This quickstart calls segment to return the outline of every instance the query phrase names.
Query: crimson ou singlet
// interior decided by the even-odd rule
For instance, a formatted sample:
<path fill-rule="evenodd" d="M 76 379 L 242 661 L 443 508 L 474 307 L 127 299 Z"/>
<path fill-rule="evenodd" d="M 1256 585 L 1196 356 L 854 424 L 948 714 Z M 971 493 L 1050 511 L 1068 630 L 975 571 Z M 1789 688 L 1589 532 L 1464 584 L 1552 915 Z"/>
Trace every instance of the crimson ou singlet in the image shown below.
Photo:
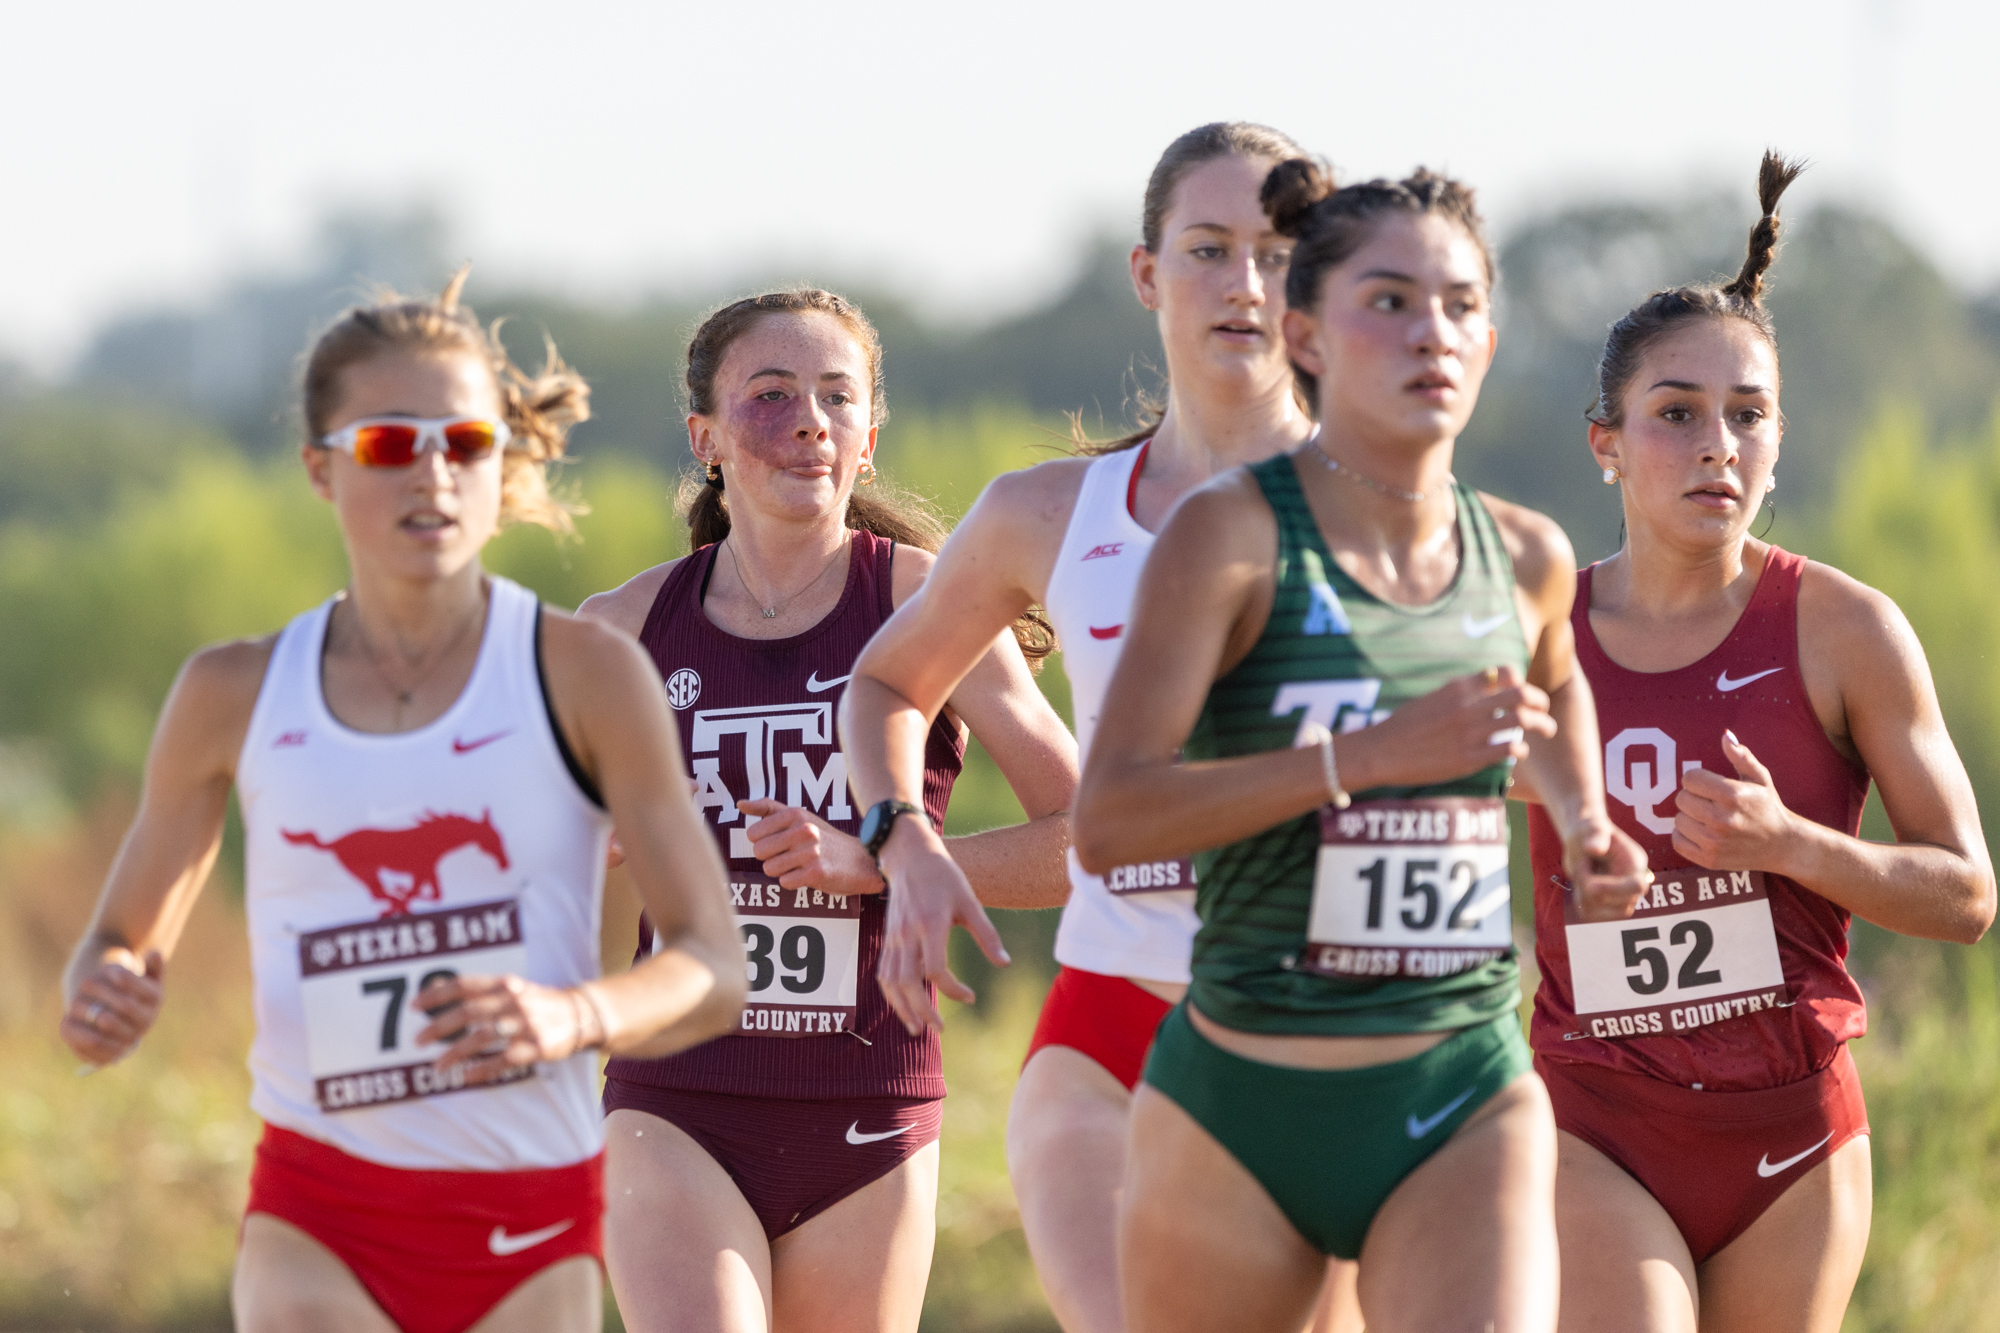
<path fill-rule="evenodd" d="M 238 761 L 236 783 L 246 834 L 245 902 L 255 989 L 252 1108 L 265 1120 L 380 1165 L 421 1170 L 520 1170 L 570 1165 L 598 1154 L 603 1140 L 591 1053 L 532 1066 L 506 1084 L 468 1088 L 432 1067 L 445 1046 L 414 1041 L 429 1019 L 411 1003 L 431 978 L 456 974 L 514 974 L 547 986 L 570 987 L 597 976 L 601 894 L 611 820 L 585 791 L 551 719 L 539 671 L 539 605 L 531 592 L 492 576 L 486 623 L 474 669 L 457 701 L 433 722 L 410 732 L 377 735 L 347 728 L 326 708 L 320 684 L 324 637 L 334 599 L 292 620 L 276 640 Z"/>
<path fill-rule="evenodd" d="M 1736 779 L 1720 739 L 1729 728 L 1769 770 L 1787 809 L 1850 836 L 1858 833 L 1869 775 L 1834 749 L 1811 706 L 1798 660 L 1798 590 L 1807 561 L 1772 546 L 1750 602 L 1723 644 L 1694 664 L 1671 672 L 1643 673 L 1620 668 L 1600 648 L 1589 619 L 1592 569 L 1581 571 L 1572 616 L 1578 656 L 1596 699 L 1610 815 L 1644 847 L 1656 878 L 1631 919 L 1583 924 L 1564 880 L 1561 841 L 1541 806 L 1529 807 L 1540 983 L 1531 1026 L 1532 1047 L 1548 1059 L 1596 1064 L 1710 1092 L 1759 1090 L 1796 1082 L 1828 1066 L 1843 1042 L 1866 1031 L 1862 995 L 1845 967 L 1849 912 L 1789 879 L 1759 871 L 1715 871 L 1688 864 L 1673 848 L 1675 797 L 1685 772 L 1698 767 Z"/>
<path fill-rule="evenodd" d="M 884 894 L 834 896 L 809 888 L 785 889 L 762 871 L 744 831 L 757 820 L 738 811 L 738 800 L 771 799 L 810 810 L 842 833 L 856 834 L 864 811 L 855 808 L 837 728 L 838 705 L 860 650 L 891 613 L 893 542 L 860 529 L 852 533 L 847 579 L 838 603 L 822 621 L 802 634 L 772 641 L 737 637 L 710 622 L 702 607 L 720 544 L 699 549 L 674 566 L 655 598 L 639 638 L 660 670 L 698 790 L 695 798 L 727 862 L 732 901 L 745 947 L 750 992 L 737 1033 L 669 1057 L 651 1060 L 613 1059 L 608 1076 L 674 1089 L 799 1099 L 881 1096 L 932 1098 L 945 1095 L 937 1033 L 910 1036 L 880 993 L 876 972 L 887 915 Z M 964 739 L 942 713 L 927 737 L 923 791 L 926 814 L 939 830 L 964 753 Z M 641 919 L 640 957 L 652 948 L 651 924 Z"/>
<path fill-rule="evenodd" d="M 1062 647 L 1062 664 L 1071 684 L 1080 766 L 1085 760 L 1121 650 L 1141 571 L 1156 538 L 1132 516 L 1131 503 L 1150 443 L 1101 456 L 1087 467 L 1047 589 L 1046 610 Z M 1181 858 L 1117 867 L 1104 877 L 1084 872 L 1072 848 L 1067 854 L 1071 892 L 1060 921 L 1054 955 L 1063 965 L 1101 974 L 1183 984 L 1190 980 L 1190 951 L 1199 923 L 1194 906 L 1193 861 Z"/>

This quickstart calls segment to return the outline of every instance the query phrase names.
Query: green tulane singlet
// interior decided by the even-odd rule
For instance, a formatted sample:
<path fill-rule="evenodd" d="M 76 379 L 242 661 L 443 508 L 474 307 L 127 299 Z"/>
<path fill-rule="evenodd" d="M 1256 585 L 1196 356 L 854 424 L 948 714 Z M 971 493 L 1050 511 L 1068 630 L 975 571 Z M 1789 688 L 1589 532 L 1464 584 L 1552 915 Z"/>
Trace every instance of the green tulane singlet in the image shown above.
<path fill-rule="evenodd" d="M 1228 1028 L 1272 1034 L 1363 1035 L 1460 1029 L 1491 1020 L 1518 1004 L 1518 970 L 1507 890 L 1506 766 L 1493 766 L 1464 778 L 1430 786 L 1359 791 L 1346 811 L 1329 807 L 1196 857 L 1200 927 L 1194 946 L 1190 1000 L 1201 1012 Z M 1359 586 L 1333 561 L 1306 502 L 1291 456 L 1281 455 L 1248 468 L 1275 513 L 1278 535 L 1275 598 L 1266 627 L 1246 658 L 1212 686 L 1184 753 L 1193 760 L 1289 749 L 1309 721 L 1339 733 L 1359 730 L 1458 677 L 1506 664 L 1525 674 L 1530 657 L 1517 615 L 1513 566 L 1490 513 L 1472 490 L 1454 482 L 1460 567 L 1448 592 L 1422 608 L 1387 603 Z"/>

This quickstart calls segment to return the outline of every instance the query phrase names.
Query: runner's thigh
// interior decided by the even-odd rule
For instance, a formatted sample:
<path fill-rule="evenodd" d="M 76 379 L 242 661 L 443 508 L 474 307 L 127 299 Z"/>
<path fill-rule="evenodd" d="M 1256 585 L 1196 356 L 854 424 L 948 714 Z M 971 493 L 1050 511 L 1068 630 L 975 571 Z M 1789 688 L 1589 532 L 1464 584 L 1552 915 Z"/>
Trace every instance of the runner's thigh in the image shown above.
<path fill-rule="evenodd" d="M 1214 1333 L 1296 1333 L 1308 1324 L 1326 1272 L 1326 1258 L 1303 1239 L 1257 1180 L 1177 1103 L 1143 1083 L 1135 1094 L 1119 1231 L 1120 1276 L 1128 1327 L 1148 1333 Z"/>
<path fill-rule="evenodd" d="M 1085 1054 L 1069 1047 L 1047 1045 L 1030 1059 L 1018 1082 L 1010 1110 L 1007 1133 L 1008 1165 L 1030 1252 L 1052 1311 L 1066 1333 L 1123 1333 L 1124 1323 L 1118 1290 L 1116 1252 L 1118 1194 L 1123 1176 L 1132 1097 L 1116 1076 Z"/>
<path fill-rule="evenodd" d="M 626 1328 L 638 1333 L 766 1333 L 770 1326 L 770 1255 L 762 1225 L 729 1176 L 691 1137 L 661 1118 L 631 1109 L 614 1110 L 606 1119 L 606 1252 L 610 1278 Z"/>
<path fill-rule="evenodd" d="M 777 1239 L 770 1249 L 776 1328 L 786 1333 L 915 1333 L 921 1313 L 934 1247 L 940 1145 L 935 1139 L 888 1173 Z"/>
<path fill-rule="evenodd" d="M 578 1254 L 548 1266 L 522 1282 L 473 1327 L 470 1333 L 600 1333 L 603 1321 L 603 1273 L 594 1257 Z"/>
<path fill-rule="evenodd" d="M 243 1333 L 398 1333 L 395 1326 L 351 1270 L 326 1247 L 296 1226 L 260 1212 L 245 1217 L 232 1289 L 232 1304 L 236 1326 Z"/>
<path fill-rule="evenodd" d="M 1523 1072 L 1497 1094 L 1391 1193 L 1372 1222 L 1361 1256 L 1360 1295 L 1369 1333 L 1481 1333 L 1554 1333 L 1559 1283 L 1553 1199 L 1556 1155 L 1555 1130 L 1547 1093 L 1538 1075 Z"/>
<path fill-rule="evenodd" d="M 1558 1131 L 1556 1217 L 1561 1256 L 1560 1328 L 1566 1333 L 1695 1333 L 1697 1301 L 1695 1265 L 1680 1231 L 1666 1211 L 1640 1183 L 1601 1152 L 1574 1135 Z"/>
<path fill-rule="evenodd" d="M 1832 1333 L 1839 1328 L 1860 1268 L 1869 1233 L 1872 1198 L 1870 1139 L 1864 1134 L 1853 1139 L 1801 1177 L 1736 1239 L 1701 1266 L 1701 1333 Z"/>

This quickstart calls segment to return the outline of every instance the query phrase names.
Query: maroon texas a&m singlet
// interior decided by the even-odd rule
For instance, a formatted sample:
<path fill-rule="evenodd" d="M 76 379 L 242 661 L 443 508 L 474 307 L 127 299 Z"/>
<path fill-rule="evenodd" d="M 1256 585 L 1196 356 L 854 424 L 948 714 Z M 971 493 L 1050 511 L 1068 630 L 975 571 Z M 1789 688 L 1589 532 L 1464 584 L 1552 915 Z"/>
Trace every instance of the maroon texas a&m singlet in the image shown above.
<path fill-rule="evenodd" d="M 706 546 L 676 564 L 657 595 L 639 638 L 661 673 L 697 790 L 696 800 L 727 863 L 732 898 L 746 952 L 750 992 L 737 1032 L 676 1055 L 655 1060 L 612 1059 L 607 1076 L 672 1089 L 797 1099 L 869 1096 L 933 1098 L 945 1095 L 937 1033 L 910 1037 L 880 992 L 875 974 L 887 915 L 883 894 L 835 896 L 810 888 L 785 889 L 762 871 L 743 832 L 755 820 L 738 811 L 736 801 L 765 798 L 808 809 L 842 832 L 855 834 L 864 811 L 855 807 L 837 731 L 838 704 L 859 652 L 891 612 L 893 541 L 856 529 L 842 598 L 828 615 L 805 633 L 768 641 L 734 636 L 709 620 L 702 607 L 720 545 Z M 964 753 L 963 738 L 942 714 L 928 736 L 923 791 L 926 814 L 939 829 Z M 651 926 L 641 919 L 640 957 L 651 949 Z"/>
<path fill-rule="evenodd" d="M 1851 836 L 1857 834 L 1869 784 L 1867 772 L 1834 749 L 1811 705 L 1798 661 L 1798 591 L 1807 560 L 1773 547 L 1739 623 L 1712 653 L 1679 670 L 1644 674 L 1621 667 L 1604 654 L 1589 621 L 1592 568 L 1581 571 L 1572 615 L 1578 659 L 1595 695 L 1610 815 L 1644 847 L 1656 878 L 1630 919 L 1582 924 L 1564 878 L 1561 841 L 1542 807 L 1529 808 L 1540 982 L 1531 1027 L 1531 1044 L 1540 1059 L 1594 1064 L 1708 1091 L 1752 1091 L 1794 1083 L 1823 1069 L 1867 1026 L 1861 993 L 1846 969 L 1848 911 L 1779 874 L 1692 867 L 1673 847 L 1675 799 L 1685 773 L 1697 766 L 1736 779 L 1720 739 L 1727 728 L 1767 767 L 1788 810 Z"/>

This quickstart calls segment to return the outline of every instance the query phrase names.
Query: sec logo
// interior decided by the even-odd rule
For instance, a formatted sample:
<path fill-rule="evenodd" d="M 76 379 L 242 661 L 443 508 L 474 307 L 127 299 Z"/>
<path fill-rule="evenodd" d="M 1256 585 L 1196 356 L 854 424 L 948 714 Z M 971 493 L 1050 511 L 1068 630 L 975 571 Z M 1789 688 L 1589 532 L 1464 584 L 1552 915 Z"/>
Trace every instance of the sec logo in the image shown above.
<path fill-rule="evenodd" d="M 699 696 L 701 688 L 701 679 L 693 669 L 682 668 L 673 672 L 667 679 L 665 685 L 667 696 L 671 706 L 677 710 L 685 709 L 695 703 Z"/>

